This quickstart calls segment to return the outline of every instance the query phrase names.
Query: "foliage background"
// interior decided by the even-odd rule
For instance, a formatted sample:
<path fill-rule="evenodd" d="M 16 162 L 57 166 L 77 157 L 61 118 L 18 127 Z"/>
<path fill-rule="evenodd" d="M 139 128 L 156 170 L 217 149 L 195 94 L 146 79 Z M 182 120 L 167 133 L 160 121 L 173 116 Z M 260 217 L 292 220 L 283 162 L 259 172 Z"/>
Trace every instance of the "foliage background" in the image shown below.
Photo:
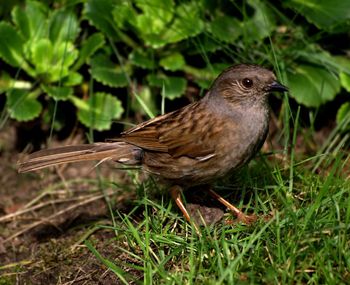
<path fill-rule="evenodd" d="M 190 98 L 196 93 L 202 94 L 222 69 L 230 65 L 243 62 L 261 64 L 274 69 L 281 79 L 290 89 L 289 96 L 296 102 L 307 108 L 312 116 L 311 125 L 317 117 L 318 110 L 327 103 L 337 101 L 331 108 L 336 108 L 338 124 L 349 112 L 350 108 L 346 91 L 350 92 L 350 62 L 347 54 L 349 46 L 349 5 L 347 1 L 260 1 L 256 0 L 242 1 L 193 1 L 155 0 L 123 1 L 109 0 L 63 1 L 20 1 L 5 5 L 2 12 L 3 19 L 0 23 L 0 43 L 1 71 L 0 84 L 2 111 L 0 126 L 4 126 L 9 118 L 22 122 L 37 121 L 58 131 L 66 124 L 71 124 L 72 117 L 65 121 L 67 106 L 80 123 L 89 128 L 100 131 L 110 129 L 113 121 L 128 117 L 131 113 L 146 114 L 152 117 L 164 109 L 163 98 L 168 110 L 178 106 L 177 98 L 186 96 Z"/>

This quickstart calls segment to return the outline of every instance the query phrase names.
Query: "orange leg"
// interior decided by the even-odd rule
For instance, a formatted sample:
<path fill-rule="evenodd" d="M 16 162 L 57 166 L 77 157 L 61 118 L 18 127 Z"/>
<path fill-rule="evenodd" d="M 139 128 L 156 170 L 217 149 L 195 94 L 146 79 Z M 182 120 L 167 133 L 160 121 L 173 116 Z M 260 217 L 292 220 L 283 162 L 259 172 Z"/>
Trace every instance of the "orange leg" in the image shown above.
<path fill-rule="evenodd" d="M 236 215 L 238 220 L 246 224 L 250 224 L 256 221 L 257 219 L 256 215 L 247 215 L 243 213 L 243 212 L 233 205 L 226 200 L 222 197 L 212 190 L 209 190 L 209 194 L 218 201 L 224 205 L 229 209 Z"/>
<path fill-rule="evenodd" d="M 182 189 L 180 186 L 176 185 L 170 188 L 170 193 L 175 202 L 183 214 L 186 220 L 191 224 L 192 224 L 196 231 L 199 236 L 200 234 L 200 233 L 198 225 L 193 221 L 192 220 L 185 206 L 184 205 L 181 197 Z"/>

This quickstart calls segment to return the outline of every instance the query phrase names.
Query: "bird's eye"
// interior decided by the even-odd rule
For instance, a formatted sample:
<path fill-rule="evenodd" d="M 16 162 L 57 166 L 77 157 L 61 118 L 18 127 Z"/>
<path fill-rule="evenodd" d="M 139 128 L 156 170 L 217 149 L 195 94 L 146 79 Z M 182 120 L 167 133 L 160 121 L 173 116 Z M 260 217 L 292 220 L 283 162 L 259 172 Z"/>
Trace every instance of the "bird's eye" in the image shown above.
<path fill-rule="evenodd" d="M 253 86 L 253 82 L 252 80 L 248 78 L 244 78 L 242 81 L 243 86 L 247 88 L 251 88 Z"/>

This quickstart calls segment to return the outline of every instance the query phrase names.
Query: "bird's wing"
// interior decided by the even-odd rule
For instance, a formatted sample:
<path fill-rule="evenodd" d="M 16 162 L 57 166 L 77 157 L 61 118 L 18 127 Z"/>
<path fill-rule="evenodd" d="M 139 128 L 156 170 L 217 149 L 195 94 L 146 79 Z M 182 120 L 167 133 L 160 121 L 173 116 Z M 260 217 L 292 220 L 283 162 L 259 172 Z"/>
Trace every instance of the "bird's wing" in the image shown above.
<path fill-rule="evenodd" d="M 118 140 L 130 143 L 147 150 L 159 152 L 164 152 L 168 153 L 174 157 L 185 156 L 193 158 L 199 158 L 214 155 L 215 148 L 213 145 L 213 140 L 212 136 L 219 132 L 221 127 L 217 124 L 213 125 L 213 120 L 200 102 L 196 102 L 176 111 L 152 119 L 122 133 Z"/>

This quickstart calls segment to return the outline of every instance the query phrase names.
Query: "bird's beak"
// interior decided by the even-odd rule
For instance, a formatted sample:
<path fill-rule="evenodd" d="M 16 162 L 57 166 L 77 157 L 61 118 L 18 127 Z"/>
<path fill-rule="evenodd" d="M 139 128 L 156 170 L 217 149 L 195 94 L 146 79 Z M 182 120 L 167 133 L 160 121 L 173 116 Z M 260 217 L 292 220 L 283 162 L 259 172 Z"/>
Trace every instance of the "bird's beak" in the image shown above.
<path fill-rule="evenodd" d="M 267 91 L 270 92 L 275 92 L 273 91 L 282 92 L 287 92 L 288 90 L 288 88 L 280 83 L 276 81 L 274 81 L 268 86 Z"/>

